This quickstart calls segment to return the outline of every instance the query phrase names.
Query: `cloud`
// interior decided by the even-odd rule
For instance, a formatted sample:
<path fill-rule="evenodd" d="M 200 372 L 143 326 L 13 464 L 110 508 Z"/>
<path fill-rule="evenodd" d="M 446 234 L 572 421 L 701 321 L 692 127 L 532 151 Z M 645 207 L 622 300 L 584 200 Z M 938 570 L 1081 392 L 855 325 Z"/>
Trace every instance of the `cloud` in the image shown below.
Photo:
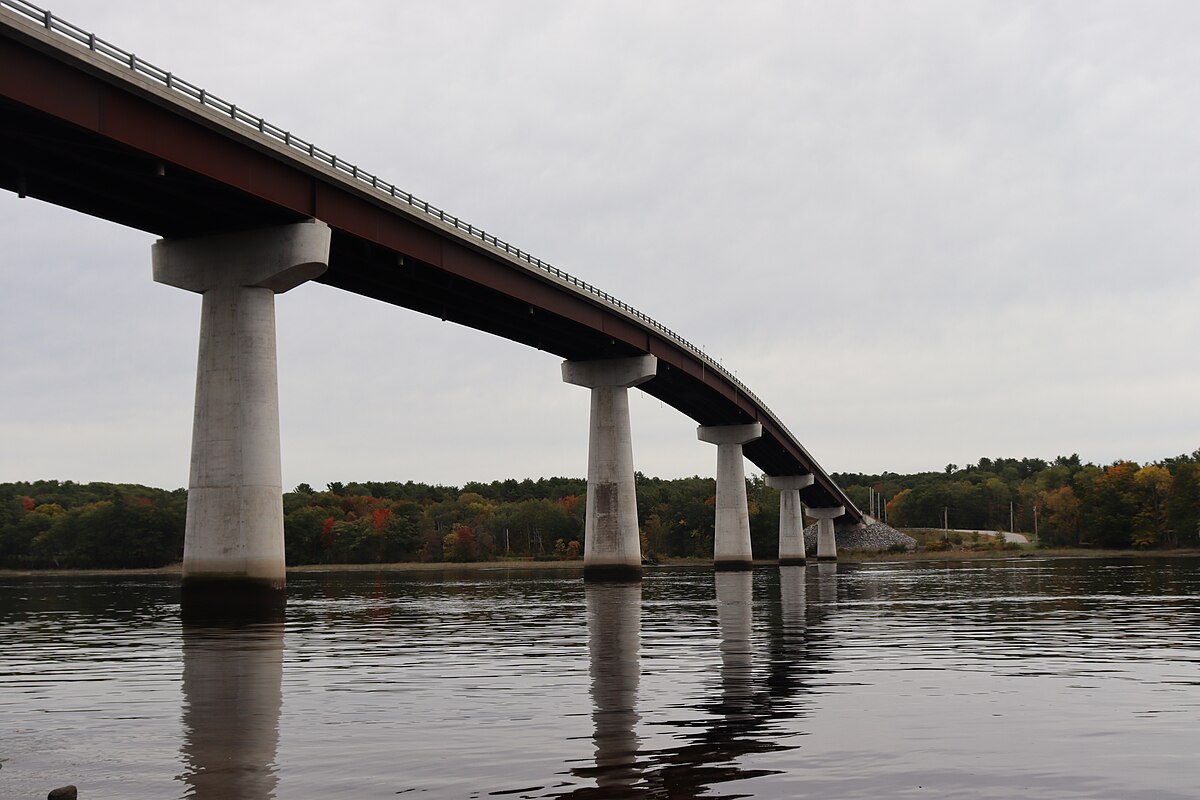
<path fill-rule="evenodd" d="M 1197 10 L 1189 4 L 837 3 L 417 3 L 346 2 L 335 15 L 318 3 L 60 2 L 55 12 L 405 187 L 626 300 L 717 356 L 780 414 L 825 467 L 850 470 L 923 469 L 999 455 L 1153 459 L 1196 448 L 1194 365 L 1198 181 Z M 554 357 L 318 286 L 305 286 L 279 299 L 285 482 L 406 478 L 446 482 L 584 472 L 586 392 L 560 383 Z M 0 480 L 44 476 L 185 483 L 198 298 L 149 282 L 148 237 L 0 196 L 0 231 L 8 248 L 0 265 L 0 364 L 5 400 Z M 694 439 L 693 423 L 648 398 L 633 403 L 638 467 L 663 476 L 711 472 L 712 452 Z"/>

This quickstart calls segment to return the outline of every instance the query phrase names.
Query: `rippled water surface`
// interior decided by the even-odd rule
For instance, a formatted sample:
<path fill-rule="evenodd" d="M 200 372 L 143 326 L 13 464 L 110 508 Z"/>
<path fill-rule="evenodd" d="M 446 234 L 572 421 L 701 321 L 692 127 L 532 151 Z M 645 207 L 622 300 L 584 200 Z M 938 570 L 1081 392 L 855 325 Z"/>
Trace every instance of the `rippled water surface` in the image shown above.
<path fill-rule="evenodd" d="M 0 578 L 0 798 L 37 798 L 58 785 L 76 783 L 82 798 L 551 798 L 891 798 L 1195 798 L 1200 779 L 1200 560 L 1052 561 L 1027 559 L 1000 562 L 920 563 L 761 568 L 747 574 L 675 569 L 650 572 L 640 586 L 584 586 L 577 572 L 307 573 L 290 577 L 287 622 L 238 628 L 183 627 L 176 583 L 171 577 Z"/>

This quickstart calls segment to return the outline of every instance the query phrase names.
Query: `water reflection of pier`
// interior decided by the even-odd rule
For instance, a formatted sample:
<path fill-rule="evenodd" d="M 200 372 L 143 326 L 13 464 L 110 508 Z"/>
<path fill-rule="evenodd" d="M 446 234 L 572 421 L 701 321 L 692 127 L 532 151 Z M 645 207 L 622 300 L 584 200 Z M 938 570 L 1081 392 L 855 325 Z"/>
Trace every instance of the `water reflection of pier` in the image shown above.
<path fill-rule="evenodd" d="M 587 584 L 585 590 L 594 755 L 589 766 L 572 766 L 572 774 L 595 784 L 566 791 L 571 798 L 711 798 L 743 796 L 731 783 L 773 773 L 753 765 L 755 755 L 796 749 L 797 719 L 805 716 L 809 690 L 825 648 L 821 621 L 837 607 L 836 564 L 817 567 L 782 567 L 776 572 L 721 572 L 713 575 L 719 661 L 682 718 L 662 720 L 675 739 L 667 748 L 648 749 L 638 735 L 643 585 L 639 584 Z M 283 623 L 241 626 L 185 626 L 183 630 L 183 716 L 182 775 L 187 797 L 200 799 L 267 800 L 278 793 L 277 755 L 282 698 Z M 802 750 L 788 760 L 803 770 Z"/>
<path fill-rule="evenodd" d="M 267 800 L 276 796 L 276 754 L 282 698 L 283 622 L 245 626 L 184 626 L 183 631 L 183 773 L 180 779 L 189 787 L 185 797 L 201 800 Z"/>
<path fill-rule="evenodd" d="M 641 776 L 637 760 L 638 742 L 635 727 L 640 718 L 636 711 L 640 669 L 641 583 L 631 584 L 589 584 L 585 586 L 589 643 L 589 666 L 593 707 L 595 766 L 574 770 L 577 775 L 594 778 L 597 787 L 578 790 L 572 797 L 623 797 Z"/>
<path fill-rule="evenodd" d="M 700 704 L 704 719 L 671 721 L 670 728 L 693 731 L 680 746 L 641 753 L 636 732 L 640 658 L 641 586 L 586 586 L 596 766 L 571 770 L 576 776 L 594 778 L 597 786 L 577 789 L 564 796 L 574 798 L 705 798 L 741 796 L 712 794 L 712 786 L 772 774 L 770 770 L 748 768 L 740 762 L 747 756 L 795 748 L 781 741 L 797 733 L 785 723 L 802 715 L 811 678 L 818 670 L 811 630 L 836 602 L 836 564 L 827 564 L 819 571 L 796 566 L 778 568 L 779 603 L 765 603 L 765 637 L 755 635 L 754 572 L 719 572 L 714 575 L 720 646 L 719 692 Z M 809 589 L 814 590 L 817 603 L 808 602 Z"/>

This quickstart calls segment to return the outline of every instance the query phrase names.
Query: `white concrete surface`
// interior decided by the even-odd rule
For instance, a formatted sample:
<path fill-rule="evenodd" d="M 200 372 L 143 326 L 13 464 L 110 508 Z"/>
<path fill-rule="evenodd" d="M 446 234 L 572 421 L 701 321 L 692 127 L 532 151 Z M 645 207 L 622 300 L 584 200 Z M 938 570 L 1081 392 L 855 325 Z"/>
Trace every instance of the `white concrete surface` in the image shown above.
<path fill-rule="evenodd" d="M 650 355 L 632 358 L 578 362 L 566 361 L 561 365 L 564 382 L 591 388 L 591 396 L 584 553 L 585 577 L 624 572 L 631 575 L 641 572 L 641 559 L 628 398 L 628 389 L 653 378 L 657 369 L 657 358 Z"/>
<path fill-rule="evenodd" d="M 834 519 L 844 514 L 844 506 L 820 508 L 809 507 L 806 512 L 808 516 L 817 520 L 817 561 L 836 561 L 837 555 Z"/>
<path fill-rule="evenodd" d="M 316 220 L 301 223 L 190 239 L 161 239 L 151 247 L 154 281 L 202 294 L 216 287 L 249 287 L 270 289 L 274 293 L 282 293 L 321 275 L 327 269 L 330 238 L 329 226 Z"/>
<path fill-rule="evenodd" d="M 803 510 L 799 494 L 800 490 L 814 483 L 814 477 L 811 473 L 806 475 L 768 476 L 766 480 L 768 486 L 780 491 L 779 549 L 778 558 L 780 565 L 794 565 L 806 563 L 804 540 Z"/>
<path fill-rule="evenodd" d="M 282 590 L 285 572 L 274 296 L 322 273 L 328 261 L 330 232 L 326 224 L 314 222 L 195 239 L 159 240 L 152 248 L 154 280 L 203 294 L 183 570 L 184 584 L 209 581 L 244 581 Z"/>
<path fill-rule="evenodd" d="M 745 480 L 743 445 L 762 437 L 761 423 L 723 426 L 700 426 L 697 430 L 698 439 L 717 445 L 716 503 L 714 537 L 714 566 L 718 569 L 734 569 L 751 568 L 753 560 Z"/>

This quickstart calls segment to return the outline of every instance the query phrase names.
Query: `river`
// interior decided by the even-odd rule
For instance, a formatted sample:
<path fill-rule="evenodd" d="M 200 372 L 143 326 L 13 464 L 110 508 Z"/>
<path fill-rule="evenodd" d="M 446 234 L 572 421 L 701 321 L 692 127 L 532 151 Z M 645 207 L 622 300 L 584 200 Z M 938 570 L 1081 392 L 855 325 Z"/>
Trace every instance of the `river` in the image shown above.
<path fill-rule="evenodd" d="M 236 627 L 182 626 L 176 577 L 0 577 L 0 798 L 40 798 L 57 785 L 76 784 L 82 800 L 190 798 L 774 798 L 1195 798 L 1200 777 L 1200 559 L 1020 560 L 813 565 L 716 574 L 702 569 L 653 569 L 640 585 L 585 585 L 576 571 L 303 572 L 290 576 L 286 622 Z"/>

